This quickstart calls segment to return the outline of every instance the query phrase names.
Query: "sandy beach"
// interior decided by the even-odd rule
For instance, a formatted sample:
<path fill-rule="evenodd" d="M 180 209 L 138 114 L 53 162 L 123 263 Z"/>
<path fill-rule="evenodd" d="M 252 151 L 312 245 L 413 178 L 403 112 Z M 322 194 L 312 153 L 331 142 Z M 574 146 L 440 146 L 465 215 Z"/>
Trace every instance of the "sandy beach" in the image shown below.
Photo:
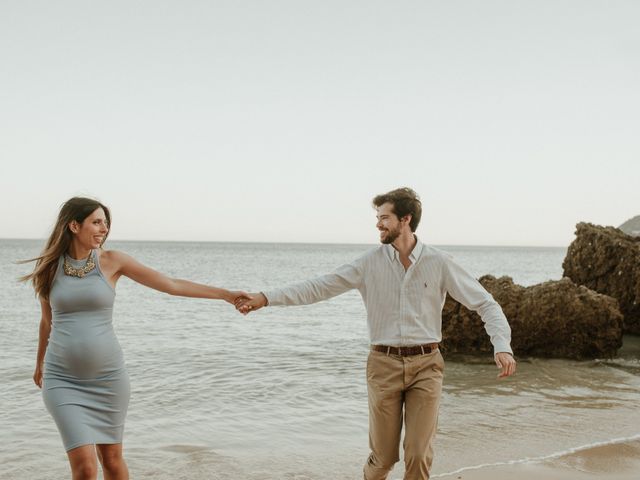
<path fill-rule="evenodd" d="M 590 448 L 545 460 L 517 463 L 506 465 L 497 465 L 481 467 L 465 470 L 452 474 L 433 476 L 442 480 L 510 480 L 516 478 L 520 480 L 592 480 L 596 479 L 609 480 L 638 480 L 640 476 L 640 440 L 613 444 Z"/>

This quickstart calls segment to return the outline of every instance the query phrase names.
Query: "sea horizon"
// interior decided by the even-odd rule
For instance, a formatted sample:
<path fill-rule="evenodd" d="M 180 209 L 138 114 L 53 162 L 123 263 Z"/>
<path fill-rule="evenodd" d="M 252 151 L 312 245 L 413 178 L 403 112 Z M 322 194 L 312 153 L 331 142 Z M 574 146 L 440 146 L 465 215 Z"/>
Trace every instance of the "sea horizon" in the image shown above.
<path fill-rule="evenodd" d="M 255 241 L 233 240 L 173 240 L 153 239 L 149 240 L 145 239 L 122 239 L 108 237 L 106 244 L 111 242 L 134 243 L 172 243 L 205 244 L 230 244 L 253 245 L 276 245 L 280 244 L 297 245 L 325 245 L 348 246 L 365 246 L 372 247 L 379 246 L 381 242 L 307 242 L 285 241 Z M 468 247 L 491 248 L 544 248 L 553 249 L 568 248 L 568 245 L 564 246 L 558 245 L 510 245 L 488 244 L 474 244 L 452 243 L 442 244 L 436 243 L 424 242 L 421 236 L 417 237 L 426 244 L 437 248 L 452 247 Z M 45 242 L 47 238 L 0 237 L 0 241 L 40 241 Z"/>

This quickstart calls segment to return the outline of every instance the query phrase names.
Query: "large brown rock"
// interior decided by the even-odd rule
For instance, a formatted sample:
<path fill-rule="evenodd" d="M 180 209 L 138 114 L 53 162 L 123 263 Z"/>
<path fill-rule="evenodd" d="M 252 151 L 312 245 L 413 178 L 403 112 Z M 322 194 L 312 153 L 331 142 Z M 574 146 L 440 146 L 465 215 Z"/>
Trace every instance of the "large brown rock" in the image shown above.
<path fill-rule="evenodd" d="M 579 223 L 576 227 L 576 238 L 569 247 L 563 264 L 564 274 L 578 284 L 584 285 L 593 290 L 613 297 L 617 299 L 624 317 L 624 333 L 640 334 L 640 237 L 635 237 L 628 235 L 616 228 L 598 226 L 588 223 Z"/>
<path fill-rule="evenodd" d="M 495 278 L 489 274 L 480 278 L 480 282 L 493 296 L 501 306 L 510 323 L 512 331 L 512 347 L 516 356 L 531 356 L 580 359 L 612 357 L 622 345 L 622 317 L 615 299 L 574 284 L 568 277 L 557 281 L 550 281 L 528 287 L 516 285 L 510 277 Z M 448 296 L 443 311 L 443 351 L 454 353 L 492 353 L 493 349 L 479 315 L 469 310 Z"/>

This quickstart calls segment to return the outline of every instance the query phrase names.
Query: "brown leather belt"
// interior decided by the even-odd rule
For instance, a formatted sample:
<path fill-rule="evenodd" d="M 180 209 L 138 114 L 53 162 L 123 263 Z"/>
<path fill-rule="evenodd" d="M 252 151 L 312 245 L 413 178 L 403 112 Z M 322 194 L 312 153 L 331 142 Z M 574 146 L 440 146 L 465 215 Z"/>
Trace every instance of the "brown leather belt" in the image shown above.
<path fill-rule="evenodd" d="M 398 347 L 382 345 L 371 345 L 371 350 L 388 354 L 389 355 L 410 356 L 428 354 L 438 349 L 438 343 L 429 343 L 431 344 L 418 345 L 404 346 Z"/>

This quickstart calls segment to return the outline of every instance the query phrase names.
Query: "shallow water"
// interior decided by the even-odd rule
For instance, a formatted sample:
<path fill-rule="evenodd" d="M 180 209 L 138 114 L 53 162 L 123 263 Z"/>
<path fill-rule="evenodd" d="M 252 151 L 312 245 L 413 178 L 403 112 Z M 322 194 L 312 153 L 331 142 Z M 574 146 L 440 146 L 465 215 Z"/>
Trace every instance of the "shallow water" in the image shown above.
<path fill-rule="evenodd" d="M 356 291 L 313 306 L 265 309 L 244 318 L 223 302 L 176 298 L 154 292 L 123 278 L 116 289 L 115 328 L 123 348 L 132 384 L 132 394 L 125 435 L 125 454 L 134 478 L 175 479 L 339 479 L 360 478 L 362 465 L 368 453 L 366 388 L 364 370 L 368 346 L 364 306 Z M 433 473 L 439 474 L 470 466 L 546 455 L 589 444 L 640 434 L 640 340 L 629 336 L 618 359 L 581 362 L 560 360 L 520 359 L 518 376 L 498 382 L 491 358 L 448 357 Z M 31 378 L 35 358 L 39 312 L 31 290 L 14 279 L 30 269 L 10 262 L 37 254 L 42 242 L 1 240 L 0 249 L 2 288 L 0 292 L 0 373 L 4 382 L 0 395 L 0 429 L 4 441 L 0 456 L 0 479 L 56 479 L 68 476 L 66 457 L 56 429 Z M 366 251 L 371 246 L 335 245 L 113 242 L 108 247 L 124 250 L 146 264 L 171 275 L 233 288 L 263 289 L 323 273 Z M 561 277 L 565 248 L 444 247 L 474 274 L 511 275 L 517 283 L 526 285 Z M 390 478 L 402 478 L 402 467 L 399 463 Z"/>

